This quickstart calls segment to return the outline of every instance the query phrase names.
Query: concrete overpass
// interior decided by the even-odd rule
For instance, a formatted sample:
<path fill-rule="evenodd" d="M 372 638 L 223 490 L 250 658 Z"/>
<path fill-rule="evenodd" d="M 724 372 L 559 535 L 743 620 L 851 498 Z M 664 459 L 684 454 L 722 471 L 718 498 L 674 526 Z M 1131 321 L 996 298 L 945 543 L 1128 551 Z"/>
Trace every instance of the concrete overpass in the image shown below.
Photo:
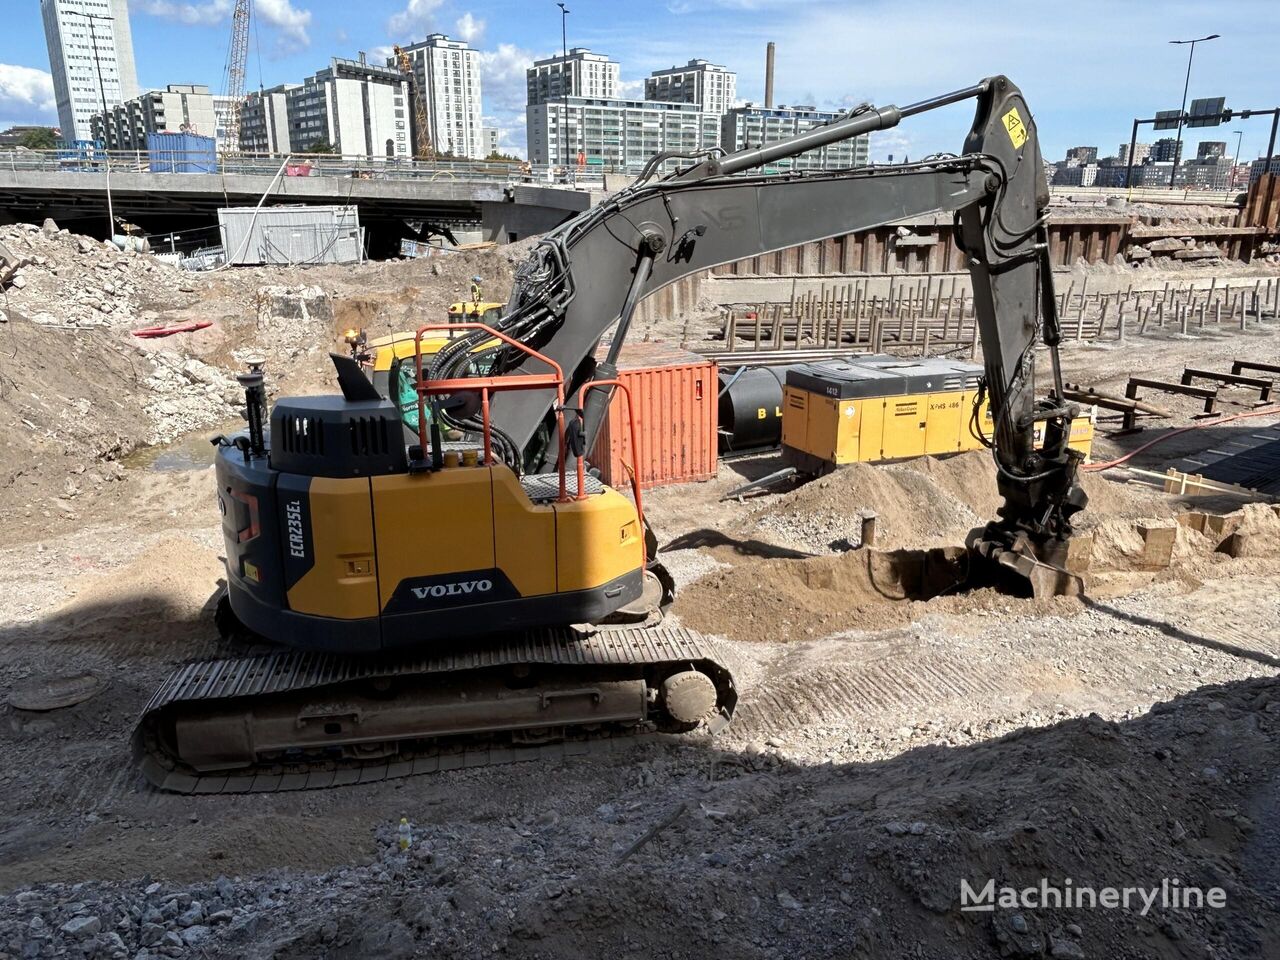
<path fill-rule="evenodd" d="M 497 178 L 475 179 L 448 173 L 398 177 L 373 172 L 368 179 L 347 175 L 276 176 L 272 173 L 156 173 L 117 169 L 114 160 L 110 174 L 110 195 L 115 216 L 137 224 L 153 234 L 216 224 L 216 210 L 223 206 L 254 206 L 267 193 L 266 204 L 356 204 L 375 245 L 387 247 L 415 234 L 404 225 L 407 220 L 482 230 L 483 239 L 507 242 L 544 232 L 590 206 L 602 196 L 600 189 L 520 182 Z M 6 169 L 0 164 L 0 220 L 38 222 L 49 216 L 78 232 L 105 236 L 108 177 L 102 166 L 76 170 Z"/>

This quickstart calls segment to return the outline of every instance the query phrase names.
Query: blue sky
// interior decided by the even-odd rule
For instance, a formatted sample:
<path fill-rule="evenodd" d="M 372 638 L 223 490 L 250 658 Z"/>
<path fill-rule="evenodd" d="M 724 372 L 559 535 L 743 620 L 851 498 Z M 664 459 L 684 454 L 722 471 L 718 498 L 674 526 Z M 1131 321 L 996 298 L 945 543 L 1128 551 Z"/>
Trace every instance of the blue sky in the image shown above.
<path fill-rule="evenodd" d="M 1131 119 L 1180 105 L 1187 50 L 1166 41 L 1220 33 L 1223 38 L 1197 46 L 1190 96 L 1226 96 L 1228 107 L 1259 108 L 1280 105 L 1280 18 L 1275 0 L 1136 2 L 1132 0 L 1000 3 L 946 0 L 684 0 L 567 0 L 569 44 L 608 54 L 621 63 L 624 92 L 638 96 L 646 73 L 700 56 L 737 70 L 740 99 L 763 100 L 764 47 L 769 39 L 778 43 L 776 101 L 842 108 L 867 100 L 900 105 L 968 84 L 991 73 L 1005 73 L 1021 86 L 1038 120 L 1045 157 L 1058 160 L 1071 145 L 1098 145 L 1105 156 L 1129 137 Z M 504 146 L 524 151 L 524 68 L 532 58 L 551 54 L 560 48 L 560 15 L 553 0 L 255 0 L 256 28 L 249 59 L 248 86 L 296 81 L 324 66 L 330 55 L 384 55 L 392 42 L 413 42 L 434 31 L 466 39 L 483 52 L 485 121 L 504 129 Z M 222 89 L 232 0 L 129 0 L 139 78 L 143 88 L 193 81 Z M 4 0 L 7 28 L 0 36 L 0 129 L 14 123 L 56 122 L 38 0 Z M 972 115 L 968 107 L 958 105 L 873 137 L 873 159 L 960 149 Z M 1263 153 L 1270 125 L 1257 119 L 1207 131 L 1191 131 L 1188 139 L 1226 139 L 1234 153 L 1236 129 L 1243 131 L 1242 160 Z"/>

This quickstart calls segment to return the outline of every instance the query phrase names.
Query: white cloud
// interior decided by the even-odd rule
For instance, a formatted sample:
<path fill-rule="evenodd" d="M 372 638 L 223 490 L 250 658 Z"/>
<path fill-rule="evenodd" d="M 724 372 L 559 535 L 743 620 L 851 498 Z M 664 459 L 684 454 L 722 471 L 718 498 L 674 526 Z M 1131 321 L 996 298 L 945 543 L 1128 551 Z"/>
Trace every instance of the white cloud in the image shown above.
<path fill-rule="evenodd" d="M 205 0 L 201 2 L 177 2 L 171 0 L 135 0 L 137 11 L 189 25 L 217 25 L 229 19 L 234 9 L 234 0 Z M 257 0 L 253 5 L 253 14 L 262 23 L 277 30 L 279 44 L 290 43 L 305 47 L 311 45 L 308 30 L 312 17 L 310 9 L 294 7 L 292 0 Z"/>
<path fill-rule="evenodd" d="M 0 63 L 0 110 L 6 116 L 21 118 L 14 122 L 30 123 L 42 121 L 56 124 L 56 104 L 51 75 L 43 70 L 22 66 Z"/>
<path fill-rule="evenodd" d="M 527 92 L 526 71 L 532 64 L 535 56 L 532 52 L 508 43 L 501 43 L 493 50 L 479 51 L 485 105 L 503 111 L 519 110 L 523 115 Z"/>
<path fill-rule="evenodd" d="M 618 85 L 620 97 L 627 99 L 643 99 L 645 82 L 643 78 L 634 80 L 620 80 Z"/>
<path fill-rule="evenodd" d="M 136 6 L 141 12 L 190 25 L 206 25 L 218 23 L 225 19 L 231 14 L 234 5 L 232 0 L 206 0 L 206 2 L 192 3 L 173 2 L 173 0 L 142 0 Z"/>
<path fill-rule="evenodd" d="M 408 43 L 416 41 L 419 35 L 429 32 L 436 12 L 442 4 L 444 0 L 408 0 L 405 9 L 391 16 L 387 25 L 388 34 L 399 42 Z"/>
<path fill-rule="evenodd" d="M 486 113 L 485 124 L 502 130 L 502 151 L 521 156 L 526 156 L 525 109 L 527 93 L 526 71 L 536 59 L 544 56 L 508 43 L 501 43 L 495 49 L 478 51 L 483 80 L 483 94 Z"/>
<path fill-rule="evenodd" d="M 457 36 L 461 39 L 470 43 L 478 42 L 483 37 L 486 26 L 486 20 L 474 17 L 471 12 L 467 12 L 455 22 Z"/>
<path fill-rule="evenodd" d="M 254 13 L 265 23 L 275 28 L 281 34 L 281 39 L 295 42 L 304 47 L 311 45 L 308 31 L 313 13 L 307 9 L 294 7 L 291 0 L 255 0 L 253 7 Z"/>

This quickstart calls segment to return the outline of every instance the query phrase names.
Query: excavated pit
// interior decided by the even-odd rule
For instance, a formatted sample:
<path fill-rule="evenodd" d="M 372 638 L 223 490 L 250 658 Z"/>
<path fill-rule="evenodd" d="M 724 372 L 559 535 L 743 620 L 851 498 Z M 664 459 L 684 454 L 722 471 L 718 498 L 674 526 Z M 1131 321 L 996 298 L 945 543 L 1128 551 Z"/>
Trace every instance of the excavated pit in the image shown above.
<path fill-rule="evenodd" d="M 739 538 L 702 547 L 715 568 L 683 588 L 673 609 L 685 624 L 701 631 L 753 642 L 794 642 L 851 630 L 870 631 L 902 626 L 930 614 L 961 614 L 1006 608 L 1013 601 L 1022 615 L 1069 615 L 1091 598 L 1123 596 L 1156 582 L 1172 582 L 1190 590 L 1202 582 L 1212 566 L 1239 561 L 1243 572 L 1258 561 L 1280 557 L 1280 509 L 1256 502 L 1226 514 L 1187 509 L 1187 504 L 1147 486 L 1114 482 L 1095 473 L 1081 477 L 1091 500 L 1069 552 L 1068 568 L 1082 577 L 1086 600 L 1063 597 L 1032 598 L 1018 584 L 985 578 L 961 545 L 967 533 L 995 511 L 993 466 L 985 453 L 973 453 L 940 460 L 929 458 L 892 465 L 857 464 L 754 505 L 751 518 L 736 529 Z M 864 516 L 876 516 L 877 546 L 823 552 L 856 543 Z"/>

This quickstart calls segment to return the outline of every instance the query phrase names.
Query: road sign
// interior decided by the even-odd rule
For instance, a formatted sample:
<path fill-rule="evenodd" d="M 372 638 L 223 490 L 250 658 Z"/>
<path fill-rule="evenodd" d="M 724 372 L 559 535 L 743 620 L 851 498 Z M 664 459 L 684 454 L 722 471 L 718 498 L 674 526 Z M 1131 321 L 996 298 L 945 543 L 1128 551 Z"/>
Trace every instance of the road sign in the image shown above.
<path fill-rule="evenodd" d="M 1180 110 L 1157 111 L 1154 126 L 1155 130 L 1177 129 L 1179 119 L 1182 115 Z"/>
<path fill-rule="evenodd" d="M 1225 97 L 1192 100 L 1190 118 L 1187 122 L 1187 127 L 1207 127 L 1219 125 L 1225 102 Z"/>

